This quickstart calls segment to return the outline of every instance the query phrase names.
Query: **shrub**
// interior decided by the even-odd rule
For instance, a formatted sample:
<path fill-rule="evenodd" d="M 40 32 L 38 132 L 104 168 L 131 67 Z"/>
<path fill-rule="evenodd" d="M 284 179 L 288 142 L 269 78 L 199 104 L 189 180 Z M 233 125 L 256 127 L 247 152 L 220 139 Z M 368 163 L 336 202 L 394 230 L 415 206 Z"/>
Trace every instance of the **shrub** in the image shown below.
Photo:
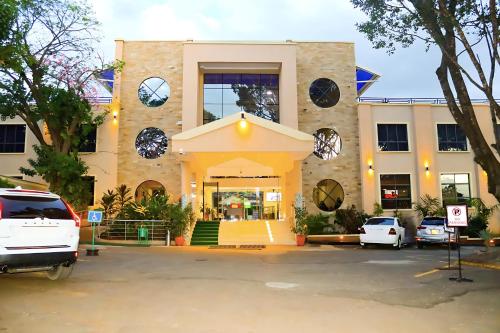
<path fill-rule="evenodd" d="M 14 188 L 15 186 L 13 184 L 6 180 L 2 178 L 0 178 L 0 188 Z"/>
<path fill-rule="evenodd" d="M 384 211 L 380 203 L 374 203 L 373 213 L 374 214 L 372 215 L 377 217 L 383 215 Z"/>
<path fill-rule="evenodd" d="M 418 213 L 422 218 L 428 216 L 445 216 L 446 214 L 445 210 L 442 206 L 440 200 L 436 197 L 432 197 L 428 194 L 424 194 L 418 200 L 414 207 L 414 211 Z"/>
<path fill-rule="evenodd" d="M 363 225 L 364 221 L 367 216 L 366 214 L 357 211 L 355 206 L 353 204 L 350 208 L 344 209 L 340 209 L 336 210 L 335 217 L 335 223 L 345 229 L 345 232 L 349 234 L 355 234 L 359 232 L 359 228 Z"/>
<path fill-rule="evenodd" d="M 305 224 L 307 225 L 308 233 L 308 234 L 317 235 L 324 234 L 324 232 L 325 228 L 330 227 L 332 227 L 331 226 L 328 221 L 329 221 L 329 215 L 325 215 L 320 213 L 316 214 L 309 214 L 305 219 Z"/>

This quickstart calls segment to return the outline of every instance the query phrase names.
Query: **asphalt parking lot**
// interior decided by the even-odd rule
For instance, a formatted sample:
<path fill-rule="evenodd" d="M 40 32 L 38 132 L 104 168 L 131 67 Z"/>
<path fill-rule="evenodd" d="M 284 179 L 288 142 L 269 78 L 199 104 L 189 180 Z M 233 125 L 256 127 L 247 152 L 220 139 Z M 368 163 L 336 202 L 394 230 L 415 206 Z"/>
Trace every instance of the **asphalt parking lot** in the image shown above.
<path fill-rule="evenodd" d="M 475 279 L 472 283 L 449 282 L 448 277 L 456 276 L 457 272 L 434 269 L 446 265 L 447 251 L 443 248 L 418 249 L 406 248 L 400 251 L 383 248 L 361 249 L 357 246 L 275 247 L 259 250 L 227 250 L 190 247 L 181 248 L 153 247 L 148 248 L 110 247 L 102 249 L 100 257 L 86 257 L 83 252 L 70 280 L 56 282 L 50 281 L 40 273 L 13 275 L 0 275 L 0 332 L 307 332 L 500 332 L 500 270 L 465 266 L 464 277 Z M 462 248 L 465 255 L 478 251 L 479 247 Z"/>

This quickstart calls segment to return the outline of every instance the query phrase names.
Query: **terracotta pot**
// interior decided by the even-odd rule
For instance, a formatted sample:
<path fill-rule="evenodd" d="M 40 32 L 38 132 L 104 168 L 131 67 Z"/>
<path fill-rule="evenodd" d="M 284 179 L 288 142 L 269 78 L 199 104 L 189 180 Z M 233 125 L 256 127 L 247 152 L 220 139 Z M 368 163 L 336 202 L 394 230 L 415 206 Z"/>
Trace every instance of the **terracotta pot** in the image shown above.
<path fill-rule="evenodd" d="M 305 235 L 301 235 L 297 234 L 296 236 L 296 240 L 297 246 L 303 246 L 305 245 L 306 237 Z"/>
<path fill-rule="evenodd" d="M 177 236 L 179 237 L 175 237 L 175 245 L 178 246 L 184 246 L 185 244 L 185 240 L 183 236 Z"/>

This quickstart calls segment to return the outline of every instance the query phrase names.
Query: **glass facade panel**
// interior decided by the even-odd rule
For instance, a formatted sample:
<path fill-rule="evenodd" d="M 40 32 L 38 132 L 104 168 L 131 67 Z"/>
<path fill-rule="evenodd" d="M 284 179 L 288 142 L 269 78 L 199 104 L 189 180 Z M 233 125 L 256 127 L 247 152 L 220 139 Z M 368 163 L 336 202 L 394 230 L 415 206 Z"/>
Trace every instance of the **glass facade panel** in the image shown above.
<path fill-rule="evenodd" d="M 467 142 L 466 137 L 460 127 L 456 124 L 437 124 L 438 140 L 438 145 L 439 151 L 467 151 Z"/>
<path fill-rule="evenodd" d="M 407 128 L 407 124 L 377 124 L 378 146 L 380 151 L 409 151 L 408 139 Z"/>
<path fill-rule="evenodd" d="M 471 197 L 470 185 L 469 174 L 441 174 L 440 177 L 441 189 L 442 193 L 443 205 L 461 203 L 468 203 Z"/>
<path fill-rule="evenodd" d="M 236 73 L 212 74 L 204 74 L 204 124 L 238 112 L 244 111 L 274 122 L 279 122 L 279 76 L 276 74 L 244 74 Z"/>
<path fill-rule="evenodd" d="M 390 175 L 380 175 L 381 204 L 383 209 L 411 209 L 411 191 L 410 174 L 392 174 Z"/>

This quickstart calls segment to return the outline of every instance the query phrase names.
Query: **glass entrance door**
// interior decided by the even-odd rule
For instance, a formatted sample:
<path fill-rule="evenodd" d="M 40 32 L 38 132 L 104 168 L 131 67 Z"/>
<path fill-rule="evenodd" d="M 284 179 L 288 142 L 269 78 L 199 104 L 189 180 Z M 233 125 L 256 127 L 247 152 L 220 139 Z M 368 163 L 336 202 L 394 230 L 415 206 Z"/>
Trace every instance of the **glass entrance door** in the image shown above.
<path fill-rule="evenodd" d="M 221 187 L 218 182 L 210 183 L 206 181 L 203 185 L 203 220 L 210 220 L 240 221 L 263 220 L 276 220 L 280 218 L 281 202 L 281 193 L 279 187 L 267 188 L 269 187 Z"/>

